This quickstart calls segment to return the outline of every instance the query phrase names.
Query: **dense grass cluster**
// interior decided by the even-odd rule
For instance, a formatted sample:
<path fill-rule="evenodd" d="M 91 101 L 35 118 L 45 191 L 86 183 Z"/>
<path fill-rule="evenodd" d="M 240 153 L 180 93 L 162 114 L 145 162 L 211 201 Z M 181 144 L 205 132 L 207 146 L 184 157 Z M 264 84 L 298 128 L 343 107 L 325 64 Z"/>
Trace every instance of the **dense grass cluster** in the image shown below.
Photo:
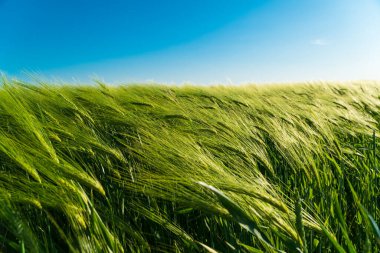
<path fill-rule="evenodd" d="M 209 87 L 124 86 L 113 87 L 100 84 L 95 87 L 40 84 L 34 85 L 4 80 L 0 92 L 0 252 L 199 252 L 380 252 L 378 223 L 380 219 L 379 204 L 379 168 L 378 131 L 380 127 L 380 87 L 375 83 L 339 84 L 308 84 L 273 86 Z"/>

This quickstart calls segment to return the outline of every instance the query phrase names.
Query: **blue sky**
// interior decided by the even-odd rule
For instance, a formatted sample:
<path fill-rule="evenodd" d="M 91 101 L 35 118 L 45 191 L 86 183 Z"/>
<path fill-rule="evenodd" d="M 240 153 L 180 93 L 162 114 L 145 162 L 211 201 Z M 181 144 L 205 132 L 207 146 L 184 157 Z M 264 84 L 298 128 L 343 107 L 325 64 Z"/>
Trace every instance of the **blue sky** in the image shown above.
<path fill-rule="evenodd" d="M 302 81 L 335 80 L 380 79 L 380 0 L 212 0 L 160 0 L 117 0 L 111 1 L 69 0 L 63 1 L 41 0 L 0 0 L 0 70 L 10 76 L 24 78 L 33 73 L 46 77 L 67 81 L 77 80 L 83 82 L 88 82 L 95 78 L 113 83 L 128 82 L 159 82 L 180 84 L 186 82 L 201 84 L 220 83 L 228 84 Z"/>

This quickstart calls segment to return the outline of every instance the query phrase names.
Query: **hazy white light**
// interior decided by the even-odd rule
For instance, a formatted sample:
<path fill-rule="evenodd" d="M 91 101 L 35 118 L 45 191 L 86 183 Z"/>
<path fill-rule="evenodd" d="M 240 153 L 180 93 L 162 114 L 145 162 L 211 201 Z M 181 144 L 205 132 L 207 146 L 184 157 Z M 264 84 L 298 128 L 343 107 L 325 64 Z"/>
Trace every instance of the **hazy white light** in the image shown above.
<path fill-rule="evenodd" d="M 310 42 L 312 45 L 321 46 L 325 46 L 329 44 L 329 42 L 327 40 L 323 39 L 313 39 L 315 40 L 311 40 Z"/>

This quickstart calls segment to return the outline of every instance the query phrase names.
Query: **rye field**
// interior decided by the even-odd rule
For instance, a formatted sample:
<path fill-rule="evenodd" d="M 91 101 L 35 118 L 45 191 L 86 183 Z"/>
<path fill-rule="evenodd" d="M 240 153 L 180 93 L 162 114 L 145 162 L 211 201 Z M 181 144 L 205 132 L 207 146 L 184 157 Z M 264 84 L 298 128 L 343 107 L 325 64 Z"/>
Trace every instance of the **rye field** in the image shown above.
<path fill-rule="evenodd" d="M 293 84 L 283 85 L 222 87 L 143 85 L 111 86 L 102 83 L 92 86 L 45 83 L 30 84 L 20 81 L 3 79 L 0 89 L 0 252 L 253 252 L 335 252 L 344 253 L 380 252 L 380 181 L 379 143 L 380 129 L 380 84 L 374 82 Z"/>

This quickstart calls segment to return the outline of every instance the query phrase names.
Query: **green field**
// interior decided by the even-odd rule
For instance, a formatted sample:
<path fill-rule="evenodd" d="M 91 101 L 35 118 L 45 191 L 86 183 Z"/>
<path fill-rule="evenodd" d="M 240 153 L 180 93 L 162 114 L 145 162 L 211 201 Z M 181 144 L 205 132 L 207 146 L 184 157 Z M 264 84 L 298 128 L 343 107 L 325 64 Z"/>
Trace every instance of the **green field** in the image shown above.
<path fill-rule="evenodd" d="M 380 83 L 358 83 L 332 84 L 325 83 L 282 85 L 227 87 L 207 87 L 185 86 L 181 87 L 137 85 L 112 87 L 100 83 L 95 86 L 58 85 L 43 83 L 33 85 L 4 79 L 0 92 L 0 252 L 350 252 L 380 252 L 380 232 L 376 224 L 380 222 L 380 164 L 379 160 L 380 100 Z"/>

